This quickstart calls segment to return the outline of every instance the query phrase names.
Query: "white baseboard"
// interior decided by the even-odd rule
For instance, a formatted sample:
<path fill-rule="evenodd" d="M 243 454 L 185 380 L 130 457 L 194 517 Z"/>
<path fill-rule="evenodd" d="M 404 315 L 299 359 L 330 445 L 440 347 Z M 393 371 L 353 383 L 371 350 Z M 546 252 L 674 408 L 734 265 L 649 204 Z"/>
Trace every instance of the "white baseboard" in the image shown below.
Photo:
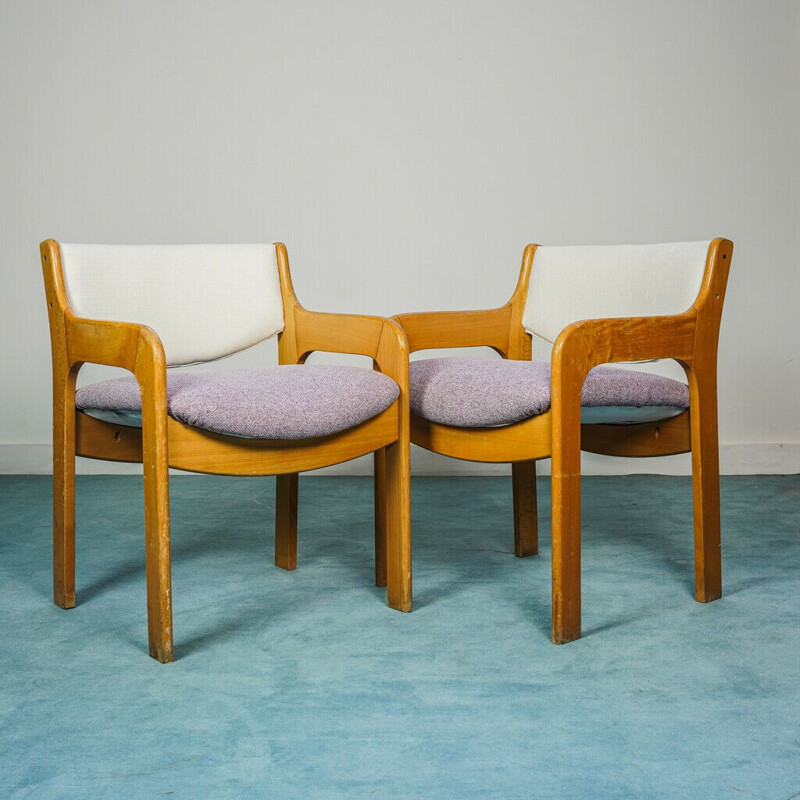
<path fill-rule="evenodd" d="M 721 444 L 720 451 L 720 466 L 722 474 L 800 474 L 800 443 L 773 443 L 759 444 Z M 643 459 L 614 458 L 583 454 L 582 470 L 585 475 L 621 475 L 641 473 L 650 474 L 684 475 L 691 474 L 690 459 L 688 455 Z M 0 474 L 49 474 L 52 470 L 52 450 L 50 444 L 34 443 L 30 444 L 0 444 Z M 510 466 L 465 462 L 439 456 L 412 446 L 412 473 L 416 475 L 505 475 L 510 473 Z M 137 474 L 141 472 L 141 466 L 78 458 L 76 467 L 79 474 Z M 372 460 L 367 456 L 349 462 L 309 473 L 320 475 L 369 475 L 372 471 Z M 546 460 L 540 463 L 538 473 L 544 475 L 549 474 L 550 462 Z"/>

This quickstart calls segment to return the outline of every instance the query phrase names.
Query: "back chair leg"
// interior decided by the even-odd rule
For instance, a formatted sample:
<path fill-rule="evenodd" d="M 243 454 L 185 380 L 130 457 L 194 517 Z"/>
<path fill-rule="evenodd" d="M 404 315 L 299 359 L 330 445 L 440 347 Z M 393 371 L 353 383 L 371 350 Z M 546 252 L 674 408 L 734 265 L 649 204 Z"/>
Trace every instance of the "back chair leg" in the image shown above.
<path fill-rule="evenodd" d="M 410 490 L 410 461 L 409 444 L 407 440 L 393 443 L 385 448 L 386 513 L 386 569 L 388 606 L 406 612 L 411 611 L 412 606 Z"/>
<path fill-rule="evenodd" d="M 375 585 L 384 588 L 387 584 L 386 557 L 386 474 L 386 459 L 385 448 L 380 448 L 374 452 L 374 502 L 375 524 Z"/>
<path fill-rule="evenodd" d="M 143 428 L 146 568 L 149 651 L 152 657 L 163 663 L 173 662 L 173 646 L 169 500 L 169 479 L 166 440 L 165 434 L 157 435 L 155 429 L 160 426 L 149 424 L 146 418 Z"/>
<path fill-rule="evenodd" d="M 515 556 L 520 557 L 538 554 L 538 531 L 536 481 L 536 462 L 532 460 L 512 463 L 512 484 L 513 492 Z"/>
<path fill-rule="evenodd" d="M 563 429 L 560 444 L 554 439 L 552 462 L 552 639 L 555 644 L 563 644 L 581 638 L 581 499 L 580 476 L 580 425 Z"/>
<path fill-rule="evenodd" d="M 275 546 L 275 565 L 286 570 L 295 570 L 297 565 L 297 525 L 298 503 L 298 473 L 289 473 L 276 476 Z"/>
<path fill-rule="evenodd" d="M 75 604 L 75 388 L 77 370 L 72 370 L 64 376 L 54 376 L 53 499 L 53 593 L 54 603 L 64 609 L 74 608 Z"/>
<path fill-rule="evenodd" d="M 714 371 L 699 373 L 693 370 L 689 372 L 693 494 L 694 506 L 695 596 L 698 602 L 709 602 L 720 598 L 722 593 L 718 432 L 717 423 L 716 378 Z"/>

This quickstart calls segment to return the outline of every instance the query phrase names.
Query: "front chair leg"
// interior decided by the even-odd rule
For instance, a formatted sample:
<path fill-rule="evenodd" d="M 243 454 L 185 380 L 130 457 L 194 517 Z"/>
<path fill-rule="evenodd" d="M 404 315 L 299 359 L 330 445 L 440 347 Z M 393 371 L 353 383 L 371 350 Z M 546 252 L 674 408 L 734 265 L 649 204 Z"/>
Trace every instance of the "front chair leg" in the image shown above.
<path fill-rule="evenodd" d="M 719 473 L 719 454 L 717 424 L 716 377 L 713 371 L 704 374 L 693 371 L 689 372 L 693 494 L 694 506 L 695 594 L 697 602 L 709 602 L 721 598 L 722 590 Z"/>
<path fill-rule="evenodd" d="M 514 515 L 514 528 L 515 556 L 520 557 L 538 554 L 538 532 L 536 482 L 536 462 L 532 460 L 512 463 L 512 480 Z"/>
<path fill-rule="evenodd" d="M 165 431 L 157 430 L 163 426 L 150 424 L 145 421 L 143 429 L 146 567 L 149 655 L 163 663 L 173 662 L 173 646 L 169 500 L 169 480 Z"/>
<path fill-rule="evenodd" d="M 386 462 L 385 448 L 380 448 L 374 452 L 374 504 L 375 526 L 375 585 L 379 587 L 385 587 L 387 583 L 386 556 Z"/>
<path fill-rule="evenodd" d="M 77 369 L 73 368 L 65 376 L 54 375 L 53 478 L 53 592 L 54 603 L 64 609 L 74 608 L 75 604 L 75 391 Z"/>
<path fill-rule="evenodd" d="M 275 565 L 286 570 L 295 570 L 297 565 L 297 525 L 298 503 L 298 473 L 289 473 L 276 476 L 275 546 Z"/>
<path fill-rule="evenodd" d="M 552 639 L 555 644 L 563 644 L 581 638 L 581 493 L 580 476 L 581 462 L 580 439 L 580 407 L 579 403 L 581 383 L 574 383 L 569 402 L 561 402 L 554 423 L 552 457 Z"/>
<path fill-rule="evenodd" d="M 385 447 L 386 514 L 386 569 L 388 606 L 408 613 L 412 608 L 411 545 L 410 495 L 410 462 L 409 443 L 399 441 Z"/>
<path fill-rule="evenodd" d="M 580 474 L 557 470 L 554 458 L 553 463 L 552 496 L 552 639 L 555 644 L 563 644 L 581 638 L 581 591 Z"/>

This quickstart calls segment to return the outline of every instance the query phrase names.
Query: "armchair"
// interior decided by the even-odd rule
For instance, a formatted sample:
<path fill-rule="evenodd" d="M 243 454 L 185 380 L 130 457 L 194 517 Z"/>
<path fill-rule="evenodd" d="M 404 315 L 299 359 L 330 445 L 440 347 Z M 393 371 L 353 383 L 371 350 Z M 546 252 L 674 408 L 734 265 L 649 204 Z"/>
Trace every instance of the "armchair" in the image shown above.
<path fill-rule="evenodd" d="M 617 456 L 640 457 L 692 452 L 694 509 L 695 597 L 702 603 L 721 597 L 721 571 L 716 369 L 719 328 L 733 245 L 728 239 L 707 242 L 617 247 L 525 247 L 518 284 L 508 304 L 492 310 L 401 314 L 395 318 L 407 334 L 410 352 L 427 349 L 489 346 L 505 360 L 432 359 L 413 362 L 410 367 L 411 442 L 437 453 L 476 462 L 512 462 L 515 555 L 526 556 L 538 553 L 535 461 L 552 457 L 552 640 L 559 645 L 581 637 L 580 450 Z M 637 371 L 600 367 L 606 363 L 673 358 L 684 367 L 689 385 Z M 530 363 L 532 333 L 553 343 L 551 364 Z"/>
<path fill-rule="evenodd" d="M 144 464 L 145 544 L 149 654 L 163 663 L 173 660 L 168 468 L 225 475 L 277 475 L 275 564 L 289 571 L 297 566 L 298 473 L 377 451 L 381 453 L 381 501 L 375 528 L 381 532 L 381 576 L 390 607 L 411 611 L 411 580 L 407 341 L 400 326 L 380 317 L 315 313 L 300 306 L 293 290 L 285 245 L 106 246 L 61 244 L 49 239 L 40 246 L 52 345 L 54 474 L 54 602 L 65 609 L 75 606 L 75 456 Z M 168 367 L 208 362 L 242 350 L 277 334 L 280 366 L 232 372 L 168 373 Z M 314 350 L 368 355 L 375 370 L 304 364 Z M 134 376 L 76 389 L 77 373 L 85 362 L 121 367 Z"/>

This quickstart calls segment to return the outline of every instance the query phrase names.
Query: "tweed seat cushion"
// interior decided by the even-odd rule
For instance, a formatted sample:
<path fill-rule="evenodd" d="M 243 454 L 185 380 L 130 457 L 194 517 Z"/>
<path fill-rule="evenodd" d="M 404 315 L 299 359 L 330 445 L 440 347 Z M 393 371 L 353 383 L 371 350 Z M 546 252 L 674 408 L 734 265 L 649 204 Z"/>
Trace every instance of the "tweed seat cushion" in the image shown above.
<path fill-rule="evenodd" d="M 410 404 L 412 412 L 433 422 L 460 427 L 480 427 L 512 424 L 543 413 L 550 409 L 551 378 L 550 363 L 506 360 L 487 360 L 452 358 L 417 360 L 410 365 Z M 596 367 L 587 375 L 582 394 L 582 422 L 633 423 L 664 419 L 682 412 L 689 404 L 688 387 L 679 381 L 655 375 L 611 367 Z"/>
<path fill-rule="evenodd" d="M 223 372 L 196 371 L 167 374 L 167 403 L 170 416 L 191 426 L 221 434 L 258 439 L 299 439 L 328 435 L 342 431 L 375 417 L 389 407 L 399 397 L 399 387 L 391 378 L 375 371 L 353 367 L 318 365 L 284 365 L 264 368 Z M 127 425 L 141 426 L 141 400 L 138 386 L 133 376 L 91 384 L 77 391 L 76 406 L 91 416 Z"/>

